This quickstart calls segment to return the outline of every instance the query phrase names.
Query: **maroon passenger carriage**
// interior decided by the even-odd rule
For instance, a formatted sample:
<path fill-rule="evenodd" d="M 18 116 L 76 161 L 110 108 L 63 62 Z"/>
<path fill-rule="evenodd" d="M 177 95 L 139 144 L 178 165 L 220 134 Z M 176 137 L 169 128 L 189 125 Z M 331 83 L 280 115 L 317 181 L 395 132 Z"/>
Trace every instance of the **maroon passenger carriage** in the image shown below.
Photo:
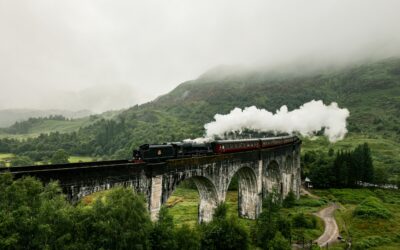
<path fill-rule="evenodd" d="M 296 136 L 283 136 L 279 137 L 265 138 L 255 139 L 233 140 L 224 140 L 214 141 L 212 144 L 214 153 L 219 154 L 247 151 L 265 148 L 268 148 L 281 145 L 290 144 L 300 139 Z"/>

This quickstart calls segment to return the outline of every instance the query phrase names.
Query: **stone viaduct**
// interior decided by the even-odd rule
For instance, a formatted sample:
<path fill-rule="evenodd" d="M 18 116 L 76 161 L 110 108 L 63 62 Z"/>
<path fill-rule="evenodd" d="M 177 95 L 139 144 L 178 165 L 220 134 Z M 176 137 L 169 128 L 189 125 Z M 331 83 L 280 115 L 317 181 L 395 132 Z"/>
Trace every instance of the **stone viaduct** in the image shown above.
<path fill-rule="evenodd" d="M 238 210 L 240 216 L 251 219 L 256 219 L 262 208 L 262 199 L 272 192 L 277 192 L 283 199 L 291 190 L 299 198 L 301 180 L 300 175 L 300 153 L 301 141 L 292 144 L 279 146 L 272 148 L 236 153 L 198 157 L 168 160 L 162 163 L 132 163 L 128 161 L 113 161 L 98 163 L 84 163 L 74 164 L 22 167 L 18 167 L 7 169 L 0 169 L 0 174 L 9 171 L 17 178 L 28 175 L 36 177 L 46 183 L 52 180 L 58 180 L 68 199 L 75 202 L 85 196 L 98 191 L 109 189 L 115 186 L 129 187 L 145 196 L 152 219 L 156 219 L 161 205 L 165 203 L 182 180 L 192 179 L 197 187 L 200 198 L 198 213 L 199 222 L 211 221 L 214 209 L 219 203 L 224 201 L 230 183 L 236 174 L 239 182 L 238 195 Z"/>

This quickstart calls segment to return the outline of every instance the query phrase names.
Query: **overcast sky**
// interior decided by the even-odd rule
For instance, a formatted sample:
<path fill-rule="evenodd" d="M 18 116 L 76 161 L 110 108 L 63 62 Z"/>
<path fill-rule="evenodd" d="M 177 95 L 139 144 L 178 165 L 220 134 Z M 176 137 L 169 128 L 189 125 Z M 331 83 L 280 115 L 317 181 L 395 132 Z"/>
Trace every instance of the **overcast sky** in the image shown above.
<path fill-rule="evenodd" d="M 310 59 L 318 61 L 342 62 L 400 55 L 400 1 L 365 0 L 355 1 L 304 0 L 286 1 L 251 1 L 215 0 L 183 1 L 165 0 L 161 1 L 103 0 L 25 0 L 0 0 L 0 108 L 35 108 L 88 109 L 100 111 L 125 107 L 150 100 L 171 90 L 181 82 L 196 78 L 205 71 L 220 64 L 249 65 L 270 65 Z"/>

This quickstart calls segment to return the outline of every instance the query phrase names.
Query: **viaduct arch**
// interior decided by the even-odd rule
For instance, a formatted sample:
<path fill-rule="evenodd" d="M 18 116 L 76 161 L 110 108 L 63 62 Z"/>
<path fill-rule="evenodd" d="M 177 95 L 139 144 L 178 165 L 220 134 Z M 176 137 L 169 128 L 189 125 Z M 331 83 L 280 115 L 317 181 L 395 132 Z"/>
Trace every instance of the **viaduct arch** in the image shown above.
<path fill-rule="evenodd" d="M 225 201 L 227 191 L 230 183 L 235 174 L 238 176 L 238 211 L 240 216 L 251 219 L 256 219 L 262 209 L 262 199 L 275 190 L 277 190 L 280 197 L 284 198 L 291 190 L 298 198 L 300 193 L 300 155 L 301 141 L 292 144 L 288 144 L 266 149 L 236 153 L 198 157 L 168 160 L 162 163 L 145 163 L 135 164 L 127 161 L 96 166 L 82 164 L 78 166 L 60 167 L 32 167 L 4 169 L 0 169 L 0 173 L 11 171 L 16 178 L 28 175 L 34 176 L 46 183 L 52 180 L 58 180 L 69 200 L 75 202 L 85 196 L 98 191 L 110 189 L 115 186 L 122 186 L 131 188 L 145 196 L 152 219 L 157 219 L 158 213 L 161 207 L 168 199 L 180 182 L 186 179 L 192 179 L 196 185 L 200 196 L 199 211 L 199 222 L 206 222 L 211 220 L 216 206 L 221 202 Z"/>

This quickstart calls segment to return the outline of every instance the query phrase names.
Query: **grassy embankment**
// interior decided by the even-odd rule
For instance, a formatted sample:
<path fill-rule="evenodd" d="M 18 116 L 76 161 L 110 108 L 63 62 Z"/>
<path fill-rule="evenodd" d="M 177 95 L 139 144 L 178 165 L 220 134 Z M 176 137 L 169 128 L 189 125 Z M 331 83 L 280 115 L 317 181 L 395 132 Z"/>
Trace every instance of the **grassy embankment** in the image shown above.
<path fill-rule="evenodd" d="M 79 130 L 79 128 L 87 126 L 95 122 L 87 118 L 79 118 L 81 119 L 63 120 L 43 120 L 31 126 L 26 133 L 21 133 L 13 134 L 7 133 L 3 130 L 0 130 L 0 139 L 5 138 L 10 138 L 20 140 L 25 140 L 25 139 L 38 137 L 41 133 L 47 134 L 53 132 L 67 133 Z"/>
<path fill-rule="evenodd" d="M 121 110 L 117 111 L 108 111 L 101 114 L 84 117 L 75 119 L 57 120 L 44 118 L 35 120 L 35 122 L 29 122 L 29 120 L 23 121 L 19 123 L 26 124 L 27 130 L 23 132 L 10 133 L 6 132 L 14 127 L 5 128 L 0 128 L 0 139 L 6 138 L 10 138 L 20 140 L 24 140 L 29 138 L 33 138 L 37 137 L 41 134 L 48 134 L 53 132 L 66 133 L 77 131 L 81 128 L 83 128 L 91 125 L 102 119 L 110 120 L 115 118 L 123 111 Z"/>
<path fill-rule="evenodd" d="M 174 218 L 174 222 L 178 225 L 187 224 L 193 226 L 197 223 L 198 217 L 198 208 L 199 196 L 197 190 L 186 188 L 178 188 L 169 199 L 166 205 L 168 207 L 171 214 Z M 283 208 L 281 211 L 285 217 L 289 218 L 298 213 L 303 213 L 308 216 L 311 215 L 327 204 L 324 200 L 318 200 L 303 196 L 297 203 L 295 207 L 291 208 Z M 249 231 L 256 221 L 238 217 L 238 195 L 237 191 L 228 191 L 226 198 L 226 203 L 228 207 L 228 216 L 236 217 L 241 224 L 243 224 Z M 323 231 L 323 222 L 317 217 L 317 227 L 314 229 L 305 229 L 304 231 L 298 230 L 294 230 L 294 238 L 299 238 L 298 235 L 303 232 L 305 239 L 309 240 L 317 238 Z"/>
<path fill-rule="evenodd" d="M 8 153 L 0 153 L 0 166 L 5 166 L 9 167 L 10 166 L 10 162 L 15 156 L 14 154 Z"/>
<path fill-rule="evenodd" d="M 400 249 L 400 194 L 398 191 L 377 189 L 329 189 L 327 190 L 316 190 L 312 191 L 321 198 L 317 199 L 303 195 L 294 208 L 281 210 L 289 218 L 297 213 L 303 213 L 307 215 L 311 215 L 326 206 L 331 202 L 337 202 L 342 206 L 335 214 L 340 230 L 340 234 L 347 239 L 351 239 L 355 249 L 365 249 L 369 248 L 377 250 L 390 249 Z M 178 188 L 170 198 L 167 204 L 176 224 L 185 224 L 194 225 L 197 221 L 197 210 L 199 198 L 196 189 Z M 237 191 L 229 191 L 227 195 L 228 215 L 237 217 Z M 304 233 L 305 239 L 316 239 L 323 233 L 323 222 L 318 219 L 317 229 L 306 229 Z M 249 228 L 254 224 L 254 221 L 239 218 L 240 222 Z M 345 244 L 341 243 L 329 249 L 341 249 Z M 385 218 L 381 217 L 382 211 L 386 211 L 389 217 Z M 373 204 L 365 202 L 366 199 L 373 199 Z M 294 235 L 301 233 L 299 230 L 295 230 Z M 357 216 L 354 211 L 364 211 L 358 212 Z"/>
<path fill-rule="evenodd" d="M 0 153 L 0 165 L 9 167 L 10 165 L 10 161 L 12 161 L 15 157 L 15 155 L 10 153 Z M 84 162 L 88 162 L 93 161 L 93 157 L 87 156 L 70 156 L 68 160 L 69 160 L 70 163 Z M 40 162 L 38 162 L 34 163 L 38 165 L 44 164 Z"/>
<path fill-rule="evenodd" d="M 85 162 L 89 162 L 93 161 L 93 157 L 87 156 L 70 156 L 68 160 L 69 160 L 70 163 Z"/>
<path fill-rule="evenodd" d="M 354 249 L 373 249 L 377 250 L 396 249 L 400 249 L 400 194 L 397 190 L 367 189 L 329 189 L 327 190 L 315 190 L 314 193 L 331 200 L 338 202 L 342 205 L 335 215 L 339 225 L 341 234 L 344 237 L 352 240 Z"/>

